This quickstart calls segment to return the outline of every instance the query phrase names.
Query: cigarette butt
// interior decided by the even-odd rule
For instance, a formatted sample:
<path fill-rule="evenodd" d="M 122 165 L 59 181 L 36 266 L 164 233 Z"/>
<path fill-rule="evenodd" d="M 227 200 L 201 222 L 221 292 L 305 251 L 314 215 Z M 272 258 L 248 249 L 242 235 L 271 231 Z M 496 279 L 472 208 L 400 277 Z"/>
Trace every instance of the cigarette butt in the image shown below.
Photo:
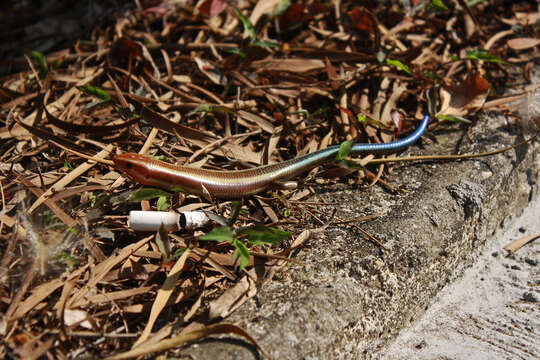
<path fill-rule="evenodd" d="M 180 214 L 173 212 L 147 211 L 130 211 L 129 218 L 129 226 L 136 231 L 158 231 L 162 223 L 167 231 L 176 231 L 180 229 Z"/>
<path fill-rule="evenodd" d="M 189 230 L 200 228 L 204 226 L 210 222 L 210 220 L 206 214 L 202 211 L 187 211 L 180 214 L 180 224 L 181 228 Z"/>
<path fill-rule="evenodd" d="M 167 231 L 177 231 L 181 229 L 191 230 L 199 228 L 204 226 L 210 222 L 210 220 L 203 211 L 187 211 L 180 214 L 173 212 L 147 211 L 130 211 L 129 218 L 129 226 L 136 231 L 147 231 L 149 232 L 158 231 L 162 223 Z"/>

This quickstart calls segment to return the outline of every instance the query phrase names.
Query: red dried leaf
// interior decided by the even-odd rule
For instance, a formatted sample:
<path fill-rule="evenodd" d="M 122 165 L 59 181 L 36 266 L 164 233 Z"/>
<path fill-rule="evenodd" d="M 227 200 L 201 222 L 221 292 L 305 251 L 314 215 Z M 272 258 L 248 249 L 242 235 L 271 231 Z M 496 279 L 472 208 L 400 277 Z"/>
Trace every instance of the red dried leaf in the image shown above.
<path fill-rule="evenodd" d="M 196 8 L 200 13 L 204 15 L 209 16 L 210 12 L 210 8 L 212 1 L 213 0 L 203 0 L 203 1 L 197 4 Z"/>
<path fill-rule="evenodd" d="M 110 134 L 115 131 L 120 130 L 126 128 L 140 120 L 138 118 L 134 118 L 125 122 L 121 124 L 115 125 L 83 125 L 71 123 L 61 120 L 49 113 L 46 107 L 44 107 L 44 111 L 46 115 L 47 120 L 52 124 L 61 129 L 70 133 L 74 133 L 81 134 L 79 133 L 102 134 Z"/>
<path fill-rule="evenodd" d="M 489 90 L 490 86 L 489 82 L 482 77 L 479 73 L 469 74 L 464 83 L 461 84 L 460 89 L 464 94 L 467 98 L 472 99 L 481 94 L 485 93 Z"/>
<path fill-rule="evenodd" d="M 165 15 L 172 10 L 168 7 L 164 6 L 154 6 L 156 7 L 152 7 L 144 9 L 144 11 L 143 11 L 145 15 L 149 15 L 152 14 L 156 16 L 161 17 Z"/>
<path fill-rule="evenodd" d="M 300 25 L 305 22 L 310 20 L 313 17 L 305 12 L 306 11 L 304 4 L 295 3 L 290 5 L 283 15 L 279 16 L 279 22 L 281 30 L 285 30 L 297 25 Z"/>
<path fill-rule="evenodd" d="M 228 3 L 226 1 L 222 0 L 212 0 L 210 7 L 209 16 L 212 17 L 219 15 L 222 12 L 228 7 Z"/>
<path fill-rule="evenodd" d="M 140 45 L 136 42 L 125 37 L 122 37 L 114 43 L 111 49 L 111 55 L 118 61 L 123 62 L 127 62 L 131 58 L 137 58 L 141 56 L 142 52 Z"/>
<path fill-rule="evenodd" d="M 218 15 L 226 9 L 229 5 L 226 0 L 204 0 L 197 5 L 197 10 L 202 14 L 210 17 L 214 17 Z"/>
<path fill-rule="evenodd" d="M 352 27 L 358 30 L 362 31 L 366 31 L 375 35 L 377 31 L 377 25 L 373 15 L 368 11 L 364 9 L 360 8 L 356 8 L 348 12 L 349 17 L 351 21 Z"/>
<path fill-rule="evenodd" d="M 482 107 L 488 94 L 490 86 L 489 82 L 482 77 L 479 73 L 472 73 L 461 83 L 447 89 L 441 87 L 441 109 L 440 114 L 445 115 L 449 115 L 462 116 L 476 111 Z"/>

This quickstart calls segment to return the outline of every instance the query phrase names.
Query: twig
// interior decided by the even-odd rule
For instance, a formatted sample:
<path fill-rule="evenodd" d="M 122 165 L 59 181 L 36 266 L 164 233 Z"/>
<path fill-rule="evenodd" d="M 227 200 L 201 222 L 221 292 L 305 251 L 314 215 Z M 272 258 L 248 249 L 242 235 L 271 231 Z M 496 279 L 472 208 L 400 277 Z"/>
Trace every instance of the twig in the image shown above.
<path fill-rule="evenodd" d="M 525 140 L 517 144 L 497 150 L 487 152 L 475 153 L 471 154 L 453 155 L 427 155 L 421 156 L 399 157 L 393 157 L 381 159 L 377 159 L 369 160 L 366 164 L 378 164 L 390 162 L 416 161 L 431 160 L 448 160 L 467 159 L 483 157 L 489 156 L 509 151 L 516 148 L 524 145 L 532 141 L 538 136 L 539 132 Z"/>
<path fill-rule="evenodd" d="M 74 150 L 68 148 L 58 143 L 53 140 L 50 140 L 51 143 L 64 150 L 78 156 L 86 159 L 89 160 L 108 165 L 113 166 L 114 166 L 114 162 L 111 160 L 102 159 L 92 156 L 87 155 Z"/>
<path fill-rule="evenodd" d="M 504 247 L 505 250 L 509 251 L 510 255 L 512 254 L 528 243 L 540 237 L 540 233 L 533 235 L 515 240 L 505 246 Z"/>

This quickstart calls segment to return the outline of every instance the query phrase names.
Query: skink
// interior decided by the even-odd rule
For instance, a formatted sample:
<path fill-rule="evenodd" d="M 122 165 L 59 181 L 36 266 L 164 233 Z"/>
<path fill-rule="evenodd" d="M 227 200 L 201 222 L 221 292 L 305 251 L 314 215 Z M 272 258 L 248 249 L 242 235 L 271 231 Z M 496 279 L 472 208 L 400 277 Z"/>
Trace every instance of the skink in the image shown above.
<path fill-rule="evenodd" d="M 236 199 L 259 193 L 274 183 L 287 180 L 336 157 L 341 145 L 336 145 L 283 162 L 242 170 L 225 171 L 221 170 L 211 170 L 192 167 L 175 165 L 154 159 L 148 156 L 131 153 L 119 155 L 112 159 L 116 168 L 124 172 L 135 181 L 144 185 L 162 188 L 168 190 L 175 190 L 198 195 L 203 195 L 207 192 L 215 198 Z M 374 144 L 361 143 L 353 145 L 351 154 L 369 153 L 374 154 L 383 154 L 395 152 L 404 149 L 418 140 L 425 131 L 430 117 L 426 115 L 420 125 L 412 134 L 405 138 L 390 143 Z"/>

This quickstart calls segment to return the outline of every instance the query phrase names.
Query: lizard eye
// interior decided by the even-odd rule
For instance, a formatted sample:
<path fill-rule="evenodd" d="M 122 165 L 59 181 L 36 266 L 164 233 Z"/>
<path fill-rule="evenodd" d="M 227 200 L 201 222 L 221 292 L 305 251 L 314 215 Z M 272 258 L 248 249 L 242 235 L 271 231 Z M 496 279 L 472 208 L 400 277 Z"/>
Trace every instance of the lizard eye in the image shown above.
<path fill-rule="evenodd" d="M 132 169 L 134 167 L 133 163 L 129 162 L 126 163 L 126 168 L 128 169 Z"/>

